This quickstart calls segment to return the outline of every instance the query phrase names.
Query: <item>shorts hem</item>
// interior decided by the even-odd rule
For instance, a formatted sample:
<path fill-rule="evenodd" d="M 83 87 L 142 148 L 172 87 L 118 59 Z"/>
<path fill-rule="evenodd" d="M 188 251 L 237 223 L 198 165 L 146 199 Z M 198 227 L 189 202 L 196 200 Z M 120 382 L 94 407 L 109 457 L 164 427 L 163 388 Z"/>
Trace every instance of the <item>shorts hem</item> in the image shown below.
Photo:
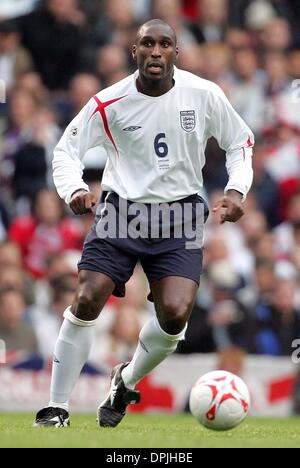
<path fill-rule="evenodd" d="M 112 274 L 107 271 L 104 270 L 97 267 L 83 265 L 79 265 L 81 266 L 78 266 L 78 272 L 83 271 L 81 270 L 91 271 L 99 273 L 101 273 L 107 276 L 114 282 L 115 286 L 115 290 L 113 291 L 113 295 L 117 297 L 125 297 L 125 294 L 120 286 L 116 281 Z"/>
<path fill-rule="evenodd" d="M 195 282 L 198 286 L 200 286 L 200 282 L 201 278 L 198 280 L 190 276 L 182 274 L 164 274 L 164 275 L 158 278 L 156 278 L 150 281 L 148 278 L 148 280 L 150 285 L 159 281 L 165 278 L 172 277 L 177 277 L 185 279 L 190 279 L 190 280 Z"/>
<path fill-rule="evenodd" d="M 163 279 L 165 278 L 172 277 L 176 277 L 185 279 L 189 279 L 194 282 L 200 287 L 200 280 L 201 278 L 198 280 L 195 279 L 186 275 L 178 274 L 168 274 L 161 276 L 159 279 L 155 279 L 151 281 L 148 279 L 150 287 L 150 292 L 147 297 L 148 301 L 154 303 L 154 300 L 151 287 L 154 283 L 158 282 Z"/>

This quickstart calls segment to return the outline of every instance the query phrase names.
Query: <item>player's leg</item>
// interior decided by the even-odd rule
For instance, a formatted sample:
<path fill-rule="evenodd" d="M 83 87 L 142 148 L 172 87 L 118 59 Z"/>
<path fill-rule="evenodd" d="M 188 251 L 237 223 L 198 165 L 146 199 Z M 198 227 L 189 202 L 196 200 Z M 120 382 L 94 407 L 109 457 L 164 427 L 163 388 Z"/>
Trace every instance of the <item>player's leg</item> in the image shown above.
<path fill-rule="evenodd" d="M 50 399 L 52 400 L 50 406 L 57 405 L 68 408 L 68 403 L 70 395 L 82 369 L 88 359 L 92 344 L 95 325 L 98 317 L 104 306 L 115 288 L 115 284 L 112 279 L 102 273 L 91 271 L 81 271 L 79 275 L 79 281 L 77 293 L 73 304 L 70 308 L 66 310 L 64 315 L 65 319 L 63 324 L 55 347 Z"/>
<path fill-rule="evenodd" d="M 119 365 L 113 370 L 111 386 L 109 394 L 105 401 L 98 407 L 98 419 L 101 427 L 114 427 L 118 425 L 125 415 L 128 403 L 139 403 L 140 396 L 135 387 L 138 382 L 171 354 L 175 351 L 179 342 L 184 339 L 186 325 L 194 303 L 198 287 L 197 283 L 190 279 L 179 277 L 166 277 L 155 284 L 152 288 L 157 315 L 144 326 L 141 331 L 137 348 L 131 362 Z"/>
<path fill-rule="evenodd" d="M 186 210 L 189 216 L 185 220 L 185 210 L 180 210 L 180 219 L 175 222 L 175 217 L 171 222 L 172 237 L 148 244 L 140 257 L 143 268 L 151 285 L 152 293 L 156 307 L 157 315 L 141 329 L 138 345 L 132 360 L 129 364 L 123 364 L 114 369 L 111 388 L 107 399 L 100 405 L 98 413 L 100 426 L 115 427 L 124 417 L 128 401 L 123 396 L 127 390 L 127 395 L 135 395 L 135 385 L 168 356 L 175 351 L 179 342 L 184 339 L 187 321 L 192 310 L 200 280 L 202 269 L 203 252 L 201 246 L 201 234 L 208 212 L 202 199 L 195 195 L 182 201 L 182 205 L 192 204 L 192 210 Z M 190 236 L 179 238 L 175 235 L 175 228 L 178 224 L 178 221 L 184 223 L 183 227 L 187 227 L 189 232 L 192 225 L 195 233 L 195 243 L 191 242 Z M 159 225 L 161 219 L 156 219 L 155 225 Z"/>
<path fill-rule="evenodd" d="M 137 259 L 135 255 L 129 253 L 104 239 L 98 238 L 95 224 L 85 242 L 82 257 L 79 263 L 79 282 L 74 304 L 65 311 L 65 320 L 62 326 L 56 346 L 51 387 L 51 393 L 50 410 L 45 409 L 37 415 L 37 425 L 57 425 L 61 427 L 67 425 L 68 421 L 69 398 L 83 366 L 88 358 L 92 342 L 95 322 L 106 302 L 112 293 L 119 296 L 124 296 L 126 283 L 132 275 Z"/>
<path fill-rule="evenodd" d="M 122 375 L 126 387 L 130 388 L 134 388 L 139 381 L 159 364 L 169 355 L 175 351 L 180 341 L 184 339 L 187 323 L 195 301 L 198 288 L 198 284 L 194 281 L 190 279 L 181 277 L 167 277 L 152 285 L 152 292 L 154 299 L 157 315 L 141 329 L 139 343 L 133 358 L 129 365 L 123 370 Z"/>
<path fill-rule="evenodd" d="M 111 278 L 102 273 L 82 270 L 79 275 L 79 281 L 76 296 L 74 302 L 71 307 L 66 310 L 64 314 L 64 319 L 55 348 L 54 355 L 50 396 L 50 402 L 48 408 L 43 409 L 37 414 L 36 423 L 37 426 L 51 426 L 64 427 L 69 424 L 69 402 L 70 396 L 82 369 L 88 359 L 92 344 L 95 323 L 102 309 L 115 288 L 115 283 Z"/>

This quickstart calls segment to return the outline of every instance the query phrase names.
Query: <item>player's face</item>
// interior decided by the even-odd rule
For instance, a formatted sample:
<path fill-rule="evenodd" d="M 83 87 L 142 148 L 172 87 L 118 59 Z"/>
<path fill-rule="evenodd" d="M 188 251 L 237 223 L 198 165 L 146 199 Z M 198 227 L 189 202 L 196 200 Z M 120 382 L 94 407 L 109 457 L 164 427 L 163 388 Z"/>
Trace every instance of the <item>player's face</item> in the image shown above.
<path fill-rule="evenodd" d="M 137 43 L 133 48 L 133 56 L 137 62 L 139 70 L 142 76 L 153 81 L 160 81 L 168 77 L 172 77 L 174 67 L 178 54 L 178 48 L 176 47 L 175 38 L 170 29 L 163 26 L 151 26 L 143 29 Z"/>

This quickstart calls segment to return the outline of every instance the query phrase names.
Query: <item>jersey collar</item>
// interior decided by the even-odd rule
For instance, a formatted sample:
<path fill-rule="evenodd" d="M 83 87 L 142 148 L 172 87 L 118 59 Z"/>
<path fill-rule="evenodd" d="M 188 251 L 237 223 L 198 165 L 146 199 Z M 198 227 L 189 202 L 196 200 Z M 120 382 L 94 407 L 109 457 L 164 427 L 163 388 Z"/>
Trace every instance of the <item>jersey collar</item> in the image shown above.
<path fill-rule="evenodd" d="M 163 94 L 159 96 L 150 96 L 143 93 L 139 92 L 136 85 L 136 81 L 139 75 L 139 70 L 136 70 L 134 74 L 132 75 L 133 77 L 133 86 L 136 93 L 146 98 L 157 100 L 162 98 L 166 96 L 173 91 L 176 86 L 177 88 L 178 80 L 178 68 L 174 66 L 174 73 L 173 78 L 175 82 L 174 86 L 168 92 Z"/>

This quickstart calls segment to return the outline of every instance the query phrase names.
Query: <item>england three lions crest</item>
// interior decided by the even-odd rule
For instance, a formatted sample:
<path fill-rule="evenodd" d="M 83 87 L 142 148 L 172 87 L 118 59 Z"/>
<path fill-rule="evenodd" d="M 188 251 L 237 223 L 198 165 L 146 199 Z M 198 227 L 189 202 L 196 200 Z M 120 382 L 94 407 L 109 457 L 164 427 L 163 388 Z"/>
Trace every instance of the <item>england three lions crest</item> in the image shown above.
<path fill-rule="evenodd" d="M 188 111 L 181 111 L 180 114 L 181 126 L 185 132 L 191 132 L 195 129 L 196 125 L 196 117 L 195 112 L 194 110 L 190 110 Z"/>

